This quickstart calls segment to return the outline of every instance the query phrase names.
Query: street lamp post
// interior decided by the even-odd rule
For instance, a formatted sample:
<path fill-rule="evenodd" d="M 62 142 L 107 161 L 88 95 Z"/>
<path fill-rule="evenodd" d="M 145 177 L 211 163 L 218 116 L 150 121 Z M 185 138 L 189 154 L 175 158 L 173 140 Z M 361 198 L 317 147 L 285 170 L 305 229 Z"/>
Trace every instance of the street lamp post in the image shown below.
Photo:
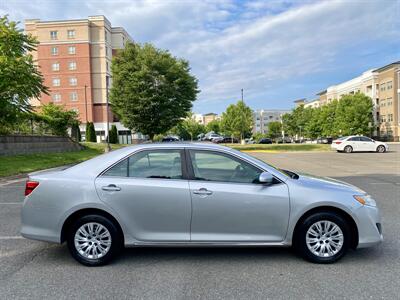
<path fill-rule="evenodd" d="M 111 150 L 110 144 L 109 141 L 109 105 L 108 89 L 109 83 L 109 78 L 107 75 L 106 80 L 106 127 L 107 125 L 106 131 L 107 135 L 106 139 L 107 143 L 105 150 L 105 152 L 110 152 Z"/>

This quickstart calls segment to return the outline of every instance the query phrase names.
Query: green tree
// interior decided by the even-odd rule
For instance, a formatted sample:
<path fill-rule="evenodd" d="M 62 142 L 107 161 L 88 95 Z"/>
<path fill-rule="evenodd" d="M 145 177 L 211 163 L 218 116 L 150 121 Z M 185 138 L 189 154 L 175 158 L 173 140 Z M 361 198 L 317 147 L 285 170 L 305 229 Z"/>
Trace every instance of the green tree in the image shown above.
<path fill-rule="evenodd" d="M 229 105 L 226 111 L 222 114 L 221 127 L 223 132 L 232 136 L 242 139 L 246 136 L 251 134 L 251 131 L 253 123 L 253 117 L 252 110 L 242 101 L 238 101 L 237 104 L 233 104 Z"/>
<path fill-rule="evenodd" d="M 77 141 L 78 142 L 82 141 L 81 140 L 81 135 L 79 125 L 78 123 L 74 123 L 71 128 L 71 137 Z"/>
<path fill-rule="evenodd" d="M 183 120 L 170 130 L 170 133 L 174 134 L 185 140 L 191 140 L 193 141 L 199 134 L 204 133 L 206 132 L 205 126 L 195 121 L 191 114 L 187 117 L 187 118 Z"/>
<path fill-rule="evenodd" d="M 286 133 L 293 136 L 296 135 L 303 136 L 305 132 L 305 128 L 308 122 L 312 116 L 312 108 L 305 108 L 304 105 L 300 105 L 293 110 L 292 113 L 283 115 L 283 123 L 284 123 L 283 127 Z"/>
<path fill-rule="evenodd" d="M 22 29 L 17 28 L 18 23 L 9 20 L 7 16 L 0 17 L 0 131 L 6 131 L 11 129 L 13 124 L 18 123 L 22 115 L 32 111 L 29 102 L 29 98 L 38 98 L 43 93 L 48 93 L 47 89 L 43 84 L 43 77 L 34 63 L 32 55 L 27 53 L 35 50 L 38 43 L 33 37 L 24 33 Z"/>
<path fill-rule="evenodd" d="M 335 120 L 334 124 L 335 132 L 339 135 L 369 135 L 373 126 L 373 105 L 371 99 L 367 96 L 361 93 L 359 93 L 352 95 L 346 95 L 342 96 L 336 107 Z"/>
<path fill-rule="evenodd" d="M 86 142 L 95 142 L 97 141 L 96 136 L 94 125 L 92 122 L 87 122 L 86 126 L 85 139 Z"/>
<path fill-rule="evenodd" d="M 253 139 L 256 143 L 260 141 L 259 140 L 263 138 L 267 138 L 267 134 L 264 134 L 260 132 L 256 132 L 258 133 L 254 133 L 252 136 Z"/>
<path fill-rule="evenodd" d="M 180 122 L 182 118 L 186 117 L 199 91 L 197 87 L 197 79 L 190 74 L 190 67 L 187 61 L 172 56 L 168 51 L 160 50 L 149 44 L 143 45 L 127 43 L 125 49 L 118 52 L 112 61 L 113 84 L 110 95 L 110 101 L 114 112 L 125 126 L 130 129 L 148 135 L 152 141 L 155 134 L 165 133 Z"/>
<path fill-rule="evenodd" d="M 109 143 L 114 144 L 118 144 L 118 134 L 117 127 L 114 125 L 112 125 L 109 133 Z"/>
<path fill-rule="evenodd" d="M 212 120 L 214 121 L 210 121 L 206 126 L 206 132 L 208 132 L 212 131 L 216 133 L 220 133 L 221 131 L 221 121 L 219 120 Z"/>
<path fill-rule="evenodd" d="M 50 104 L 42 105 L 39 113 L 38 114 L 39 118 L 43 121 L 41 124 L 42 127 L 45 132 L 50 132 L 54 135 L 64 136 L 68 134 L 67 133 L 68 128 L 79 125 L 78 113 L 74 111 L 70 110 L 70 111 L 67 110 L 62 106 L 51 103 Z"/>
<path fill-rule="evenodd" d="M 282 134 L 282 124 L 279 122 L 272 122 L 268 123 L 268 133 L 267 133 L 270 138 L 275 139 L 281 136 Z"/>

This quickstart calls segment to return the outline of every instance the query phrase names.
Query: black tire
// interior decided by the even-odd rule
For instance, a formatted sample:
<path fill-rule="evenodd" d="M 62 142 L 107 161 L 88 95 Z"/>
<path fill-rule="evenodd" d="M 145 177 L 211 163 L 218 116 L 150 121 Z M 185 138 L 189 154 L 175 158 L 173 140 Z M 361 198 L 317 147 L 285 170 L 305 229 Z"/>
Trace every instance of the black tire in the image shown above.
<path fill-rule="evenodd" d="M 72 257 L 76 259 L 80 263 L 87 266 L 99 266 L 104 265 L 108 263 L 117 256 L 123 247 L 123 237 L 120 231 L 118 226 L 112 221 L 106 217 L 99 215 L 94 214 L 81 217 L 74 222 L 70 227 L 67 234 L 67 244 Z M 74 241 L 75 235 L 81 226 L 90 223 L 97 223 L 102 225 L 107 229 L 111 236 L 111 245 L 107 253 L 103 256 L 99 258 L 88 258 L 80 254 L 76 248 Z"/>
<path fill-rule="evenodd" d="M 332 212 L 319 212 L 312 215 L 308 217 L 301 223 L 296 231 L 294 238 L 294 246 L 297 252 L 305 259 L 309 261 L 314 263 L 325 264 L 333 263 L 337 261 L 344 256 L 347 252 L 350 246 L 351 242 L 351 231 L 349 226 L 345 219 L 340 215 L 336 213 Z M 343 234 L 343 243 L 341 248 L 335 255 L 327 257 L 322 257 L 314 254 L 308 247 L 306 241 L 307 232 L 311 226 L 319 221 L 328 221 L 332 222 L 338 226 L 341 230 Z"/>
<path fill-rule="evenodd" d="M 344 150 L 345 153 L 352 153 L 353 151 L 353 150 L 352 146 L 349 146 L 349 145 L 345 147 Z"/>
<path fill-rule="evenodd" d="M 376 150 L 376 152 L 381 153 L 387 152 L 386 151 L 386 147 L 382 145 L 379 145 Z"/>

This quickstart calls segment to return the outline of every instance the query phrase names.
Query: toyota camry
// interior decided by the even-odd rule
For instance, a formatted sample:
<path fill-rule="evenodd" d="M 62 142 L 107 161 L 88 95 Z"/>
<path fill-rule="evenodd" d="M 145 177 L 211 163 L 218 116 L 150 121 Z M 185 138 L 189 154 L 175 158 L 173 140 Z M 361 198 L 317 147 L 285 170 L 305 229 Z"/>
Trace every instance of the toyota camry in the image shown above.
<path fill-rule="evenodd" d="M 56 243 L 67 243 L 71 255 L 80 263 L 90 266 L 102 265 L 111 261 L 123 247 L 160 246 L 293 246 L 301 256 L 314 263 L 332 263 L 344 256 L 349 248 L 359 248 L 372 246 L 381 242 L 383 237 L 379 212 L 375 200 L 365 192 L 354 186 L 332 179 L 315 177 L 276 168 L 247 154 L 229 148 L 211 144 L 173 143 L 146 144 L 122 148 L 62 170 L 49 170 L 30 174 L 26 187 L 22 215 L 22 235 L 27 238 Z"/>

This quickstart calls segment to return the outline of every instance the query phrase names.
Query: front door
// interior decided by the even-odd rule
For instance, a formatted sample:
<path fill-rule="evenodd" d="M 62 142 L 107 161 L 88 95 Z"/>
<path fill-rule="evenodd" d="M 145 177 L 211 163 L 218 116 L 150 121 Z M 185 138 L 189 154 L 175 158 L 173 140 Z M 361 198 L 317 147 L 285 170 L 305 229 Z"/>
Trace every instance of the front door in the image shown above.
<path fill-rule="evenodd" d="M 289 197 L 287 185 L 277 180 L 273 185 L 265 185 L 258 183 L 258 178 L 262 170 L 232 155 L 220 152 L 204 150 L 189 150 L 192 178 L 189 182 L 192 201 L 192 213 L 191 240 L 199 242 L 281 242 L 285 237 L 287 230 L 289 214 Z"/>
<path fill-rule="evenodd" d="M 182 160 L 184 150 L 159 150 L 154 149 L 139 152 L 122 161 L 111 168 L 95 180 L 96 188 L 100 198 L 110 206 L 120 217 L 134 238 L 140 241 L 162 241 L 169 242 L 190 241 L 191 202 L 188 181 L 183 177 L 184 171 Z"/>
<path fill-rule="evenodd" d="M 376 151 L 376 149 L 375 142 L 371 139 L 367 137 L 361 136 L 360 139 L 360 141 L 362 145 L 362 150 L 360 151 Z"/>

